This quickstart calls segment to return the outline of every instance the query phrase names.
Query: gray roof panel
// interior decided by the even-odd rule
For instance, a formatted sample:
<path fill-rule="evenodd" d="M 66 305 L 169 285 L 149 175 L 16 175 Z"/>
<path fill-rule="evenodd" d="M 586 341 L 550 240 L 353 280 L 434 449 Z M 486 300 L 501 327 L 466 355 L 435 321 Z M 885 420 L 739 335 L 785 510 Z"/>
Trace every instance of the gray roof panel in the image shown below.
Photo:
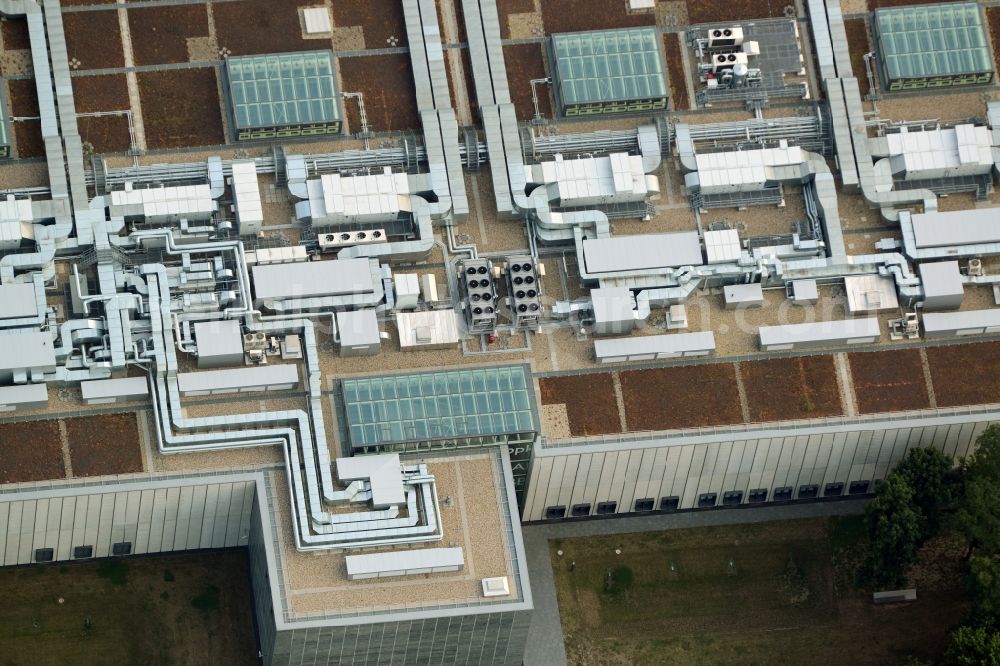
<path fill-rule="evenodd" d="M 997 221 L 996 209 L 968 209 L 968 210 L 911 214 L 911 218 L 917 248 L 927 248 L 991 243 L 1000 242 L 1000 225 Z"/>
<path fill-rule="evenodd" d="M 252 268 L 254 290 L 257 301 L 273 299 L 304 298 L 345 295 L 374 292 L 374 284 L 368 259 L 361 258 L 280 264 L 258 265 Z"/>
<path fill-rule="evenodd" d="M 697 231 L 673 233 L 635 235 L 607 238 L 589 239 L 582 242 L 587 273 L 599 273 L 638 270 L 643 270 L 704 264 L 700 242 Z"/>
<path fill-rule="evenodd" d="M 0 285 L 0 319 L 14 319 L 38 316 L 38 306 L 36 298 L 36 292 L 34 283 L 12 283 Z"/>
<path fill-rule="evenodd" d="M 12 370 L 38 368 L 55 368 L 55 352 L 52 334 L 47 332 L 28 332 L 0 336 L 0 370 Z"/>

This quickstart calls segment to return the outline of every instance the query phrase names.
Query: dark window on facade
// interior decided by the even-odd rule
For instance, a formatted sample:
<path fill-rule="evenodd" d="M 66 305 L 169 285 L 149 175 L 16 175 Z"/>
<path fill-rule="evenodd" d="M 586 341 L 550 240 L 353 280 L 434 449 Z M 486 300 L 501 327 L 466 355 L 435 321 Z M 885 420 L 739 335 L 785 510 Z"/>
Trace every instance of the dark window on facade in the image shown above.
<path fill-rule="evenodd" d="M 813 484 L 809 484 L 800 486 L 798 495 L 799 499 L 804 499 L 813 498 L 817 497 L 819 491 L 819 487 Z"/>
<path fill-rule="evenodd" d="M 759 503 L 766 502 L 768 494 L 768 489 L 754 489 L 749 491 L 748 498 L 749 503 Z"/>
<path fill-rule="evenodd" d="M 89 558 L 93 556 L 93 546 L 80 546 L 74 547 L 73 552 L 73 559 L 84 559 Z"/>
<path fill-rule="evenodd" d="M 545 517 L 547 519 L 557 519 L 564 518 L 566 513 L 566 506 L 551 506 L 546 508 Z"/>
<path fill-rule="evenodd" d="M 581 504 L 572 505 L 571 514 L 572 517 L 582 517 L 589 516 L 591 512 L 591 503 L 581 503 Z"/>
<path fill-rule="evenodd" d="M 132 542 L 120 542 L 113 544 L 112 549 L 112 555 L 118 556 L 129 555 L 132 550 Z"/>
<path fill-rule="evenodd" d="M 51 548 L 41 548 L 35 550 L 34 559 L 35 562 L 51 562 L 54 557 L 54 550 Z"/>
<path fill-rule="evenodd" d="M 773 497 L 774 501 L 779 501 L 790 500 L 792 496 L 793 491 L 793 487 L 780 487 L 775 489 L 773 493 Z"/>
<path fill-rule="evenodd" d="M 649 511 L 653 511 L 655 504 L 655 498 L 643 498 L 635 500 L 635 512 Z"/>
<path fill-rule="evenodd" d="M 597 504 L 596 512 L 598 515 L 615 513 L 617 505 L 617 502 L 612 501 L 608 502 L 601 502 Z"/>
<path fill-rule="evenodd" d="M 717 500 L 717 493 L 705 493 L 700 495 L 699 494 L 698 503 L 699 508 L 715 507 Z"/>
<path fill-rule="evenodd" d="M 724 493 L 723 498 L 723 505 L 728 506 L 734 505 L 738 505 L 742 502 L 743 491 L 729 491 Z"/>
<path fill-rule="evenodd" d="M 842 495 L 844 490 L 844 484 L 840 482 L 827 483 L 824 489 L 824 495 L 829 497 L 838 496 Z"/>
<path fill-rule="evenodd" d="M 870 485 L 870 482 L 867 480 L 858 480 L 850 482 L 848 493 L 850 494 L 862 494 L 867 493 Z"/>
<path fill-rule="evenodd" d="M 679 497 L 675 496 L 667 496 L 661 497 L 660 504 L 660 510 L 669 511 L 677 510 L 679 507 Z"/>

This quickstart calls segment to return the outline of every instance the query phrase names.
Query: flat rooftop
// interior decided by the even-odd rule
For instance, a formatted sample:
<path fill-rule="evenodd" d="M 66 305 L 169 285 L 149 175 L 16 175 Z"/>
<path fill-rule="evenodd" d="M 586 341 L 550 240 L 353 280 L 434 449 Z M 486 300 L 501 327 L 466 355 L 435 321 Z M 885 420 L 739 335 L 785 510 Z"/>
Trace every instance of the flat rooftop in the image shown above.
<path fill-rule="evenodd" d="M 407 610 L 416 610 L 444 605 L 475 605 L 522 601 L 520 583 L 515 579 L 514 548 L 509 538 L 511 520 L 518 520 L 514 499 L 501 488 L 504 476 L 495 450 L 468 454 L 426 458 L 406 457 L 405 462 L 427 462 L 429 472 L 435 477 L 444 529 L 444 540 L 411 546 L 406 549 L 460 547 L 466 564 L 461 571 L 352 581 L 347 576 L 345 556 L 390 551 L 386 548 L 310 553 L 297 552 L 290 528 L 289 494 L 284 472 L 270 472 L 269 478 L 276 504 L 274 518 L 279 546 L 276 550 L 286 606 L 283 611 L 289 621 Z M 507 576 L 512 595 L 505 597 L 484 598 L 482 590 L 482 578 Z"/>

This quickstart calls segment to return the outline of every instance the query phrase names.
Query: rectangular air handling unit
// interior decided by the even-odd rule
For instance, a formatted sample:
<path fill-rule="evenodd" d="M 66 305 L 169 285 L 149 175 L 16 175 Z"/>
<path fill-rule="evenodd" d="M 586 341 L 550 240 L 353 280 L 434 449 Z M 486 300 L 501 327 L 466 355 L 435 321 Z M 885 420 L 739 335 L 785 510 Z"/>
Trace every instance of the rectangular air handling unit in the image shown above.
<path fill-rule="evenodd" d="M 540 283 L 540 276 L 544 275 L 544 268 L 530 254 L 507 257 L 506 272 L 510 297 L 509 303 L 515 326 L 519 328 L 537 328 L 542 313 Z"/>
<path fill-rule="evenodd" d="M 495 330 L 498 320 L 498 309 L 499 305 L 497 301 L 494 270 L 492 262 L 487 259 L 469 259 L 460 263 L 460 287 L 464 296 L 463 305 L 470 330 L 475 333 L 491 333 Z"/>
<path fill-rule="evenodd" d="M 384 229 L 369 229 L 371 230 L 353 231 L 345 231 L 329 233 L 318 233 L 317 236 L 318 243 L 321 251 L 325 251 L 338 250 L 344 247 L 365 244 L 382 243 L 387 242 L 387 237 Z"/>
<path fill-rule="evenodd" d="M 708 48 L 712 49 L 719 48 L 729 48 L 741 45 L 744 39 L 744 35 L 742 27 L 738 26 L 724 27 L 714 28 L 707 30 Z"/>
<path fill-rule="evenodd" d="M 747 67 L 749 62 L 748 53 L 738 52 L 736 53 L 720 53 L 711 55 L 711 72 L 718 73 L 727 70 L 732 70 L 738 66 Z"/>

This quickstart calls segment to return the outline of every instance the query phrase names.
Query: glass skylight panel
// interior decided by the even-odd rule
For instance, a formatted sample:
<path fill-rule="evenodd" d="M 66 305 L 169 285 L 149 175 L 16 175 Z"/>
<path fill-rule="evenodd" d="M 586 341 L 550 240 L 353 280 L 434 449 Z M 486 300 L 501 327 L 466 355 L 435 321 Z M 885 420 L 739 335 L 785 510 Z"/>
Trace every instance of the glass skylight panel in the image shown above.
<path fill-rule="evenodd" d="M 350 436 L 353 446 L 363 446 L 412 441 L 511 434 L 536 430 L 528 381 L 523 366 L 513 366 L 343 380 L 344 398 Z"/>
<path fill-rule="evenodd" d="M 327 123 L 338 120 L 338 106 L 335 102 L 336 90 L 333 74 L 332 53 L 325 51 L 241 57 L 227 59 L 229 84 L 236 122 L 239 128 L 275 126 L 285 124 L 297 124 L 302 125 Z"/>
<path fill-rule="evenodd" d="M 976 3 L 960 3 L 879 9 L 876 13 L 876 26 L 886 71 L 890 79 L 964 75 L 992 71 L 993 67 L 980 9 Z"/>
<path fill-rule="evenodd" d="M 641 97 L 666 95 L 664 68 L 656 31 L 652 28 L 636 28 L 612 31 L 557 34 L 552 38 L 562 100 L 565 105 L 622 101 Z"/>

